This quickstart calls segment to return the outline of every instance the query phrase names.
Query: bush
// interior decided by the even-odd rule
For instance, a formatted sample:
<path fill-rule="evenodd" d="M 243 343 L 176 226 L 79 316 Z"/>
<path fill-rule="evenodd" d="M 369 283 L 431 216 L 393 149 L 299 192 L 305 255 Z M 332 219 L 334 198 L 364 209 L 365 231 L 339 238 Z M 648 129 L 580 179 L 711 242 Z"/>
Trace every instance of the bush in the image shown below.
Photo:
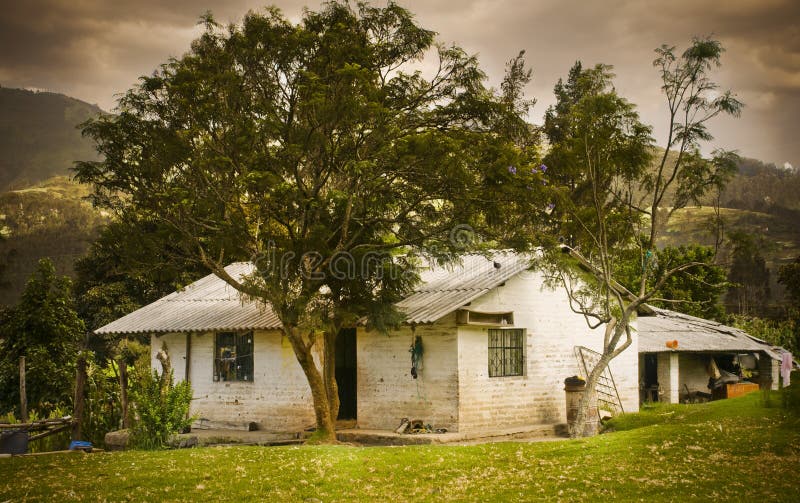
<path fill-rule="evenodd" d="M 791 376 L 791 385 L 783 388 L 780 390 L 781 396 L 781 404 L 783 409 L 796 416 L 800 416 L 800 382 L 797 381 L 800 379 L 800 373 L 794 371 Z"/>
<path fill-rule="evenodd" d="M 150 449 L 162 447 L 171 435 L 189 427 L 194 418 L 188 416 L 192 392 L 190 384 L 185 381 L 174 384 L 172 372 L 165 373 L 160 376 L 154 369 L 150 374 L 146 374 L 137 379 L 131 388 L 130 393 L 135 415 L 132 431 L 132 442 L 135 447 Z"/>
<path fill-rule="evenodd" d="M 104 365 L 100 365 L 94 362 L 89 362 L 87 374 L 88 391 L 85 404 L 83 431 L 84 438 L 96 445 L 103 445 L 105 434 L 121 427 L 120 387 L 117 367 L 115 362 L 109 361 Z"/>

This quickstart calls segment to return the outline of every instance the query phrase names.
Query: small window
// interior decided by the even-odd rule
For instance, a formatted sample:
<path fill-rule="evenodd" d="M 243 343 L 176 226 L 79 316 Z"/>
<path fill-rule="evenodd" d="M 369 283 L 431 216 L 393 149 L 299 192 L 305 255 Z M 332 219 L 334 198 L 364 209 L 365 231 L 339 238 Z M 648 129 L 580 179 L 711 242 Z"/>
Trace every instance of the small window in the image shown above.
<path fill-rule="evenodd" d="M 523 329 L 488 329 L 489 338 L 488 355 L 489 377 L 515 376 L 519 376 L 523 375 L 524 362 L 524 349 L 523 345 L 524 337 L 524 333 Z"/>
<path fill-rule="evenodd" d="M 220 332 L 215 335 L 214 381 L 253 381 L 253 333 Z"/>

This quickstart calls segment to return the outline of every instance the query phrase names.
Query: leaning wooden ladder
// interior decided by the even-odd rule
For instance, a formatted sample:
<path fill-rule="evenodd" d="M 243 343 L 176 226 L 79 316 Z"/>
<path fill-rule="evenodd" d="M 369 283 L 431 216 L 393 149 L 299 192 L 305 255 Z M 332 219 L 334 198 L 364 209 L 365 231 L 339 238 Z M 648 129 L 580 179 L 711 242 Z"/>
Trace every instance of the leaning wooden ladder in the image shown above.
<path fill-rule="evenodd" d="M 599 417 L 602 419 L 602 411 L 606 411 L 612 415 L 614 415 L 624 412 L 621 401 L 610 367 L 607 366 L 601 374 L 596 385 L 596 389 L 598 405 L 597 409 Z M 575 346 L 575 352 L 579 365 L 583 370 L 584 374 L 587 378 L 591 371 L 599 361 L 601 354 L 588 348 L 581 346 Z"/>

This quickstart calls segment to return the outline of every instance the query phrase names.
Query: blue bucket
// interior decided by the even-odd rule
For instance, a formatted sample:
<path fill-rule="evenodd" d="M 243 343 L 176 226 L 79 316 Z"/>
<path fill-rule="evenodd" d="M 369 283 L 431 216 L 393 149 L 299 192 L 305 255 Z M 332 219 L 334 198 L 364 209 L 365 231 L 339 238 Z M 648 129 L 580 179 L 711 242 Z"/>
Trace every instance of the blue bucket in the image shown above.
<path fill-rule="evenodd" d="M 80 450 L 88 452 L 91 452 L 93 447 L 91 443 L 87 441 L 71 441 L 69 446 L 69 450 Z"/>

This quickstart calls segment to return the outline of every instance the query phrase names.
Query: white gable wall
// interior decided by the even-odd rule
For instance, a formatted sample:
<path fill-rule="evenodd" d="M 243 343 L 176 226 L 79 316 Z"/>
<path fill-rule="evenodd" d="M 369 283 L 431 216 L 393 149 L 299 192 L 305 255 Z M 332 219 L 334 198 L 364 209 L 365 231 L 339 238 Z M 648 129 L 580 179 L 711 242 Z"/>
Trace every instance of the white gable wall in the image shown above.
<path fill-rule="evenodd" d="M 488 377 L 488 328 L 474 326 L 458 326 L 459 382 L 459 421 L 461 431 L 476 430 L 528 424 L 566 422 L 566 405 L 563 381 L 570 376 L 580 373 L 574 349 L 577 344 L 599 350 L 604 333 L 599 329 L 590 331 L 583 317 L 570 311 L 566 293 L 560 289 L 551 290 L 544 287 L 541 274 L 534 272 L 523 272 L 487 294 L 472 302 L 468 309 L 487 312 L 514 311 L 514 328 L 524 328 L 526 332 L 524 376 Z M 626 411 L 638 410 L 638 378 L 637 345 L 634 337 L 634 344 L 612 362 L 612 371 Z"/>
<path fill-rule="evenodd" d="M 235 382 L 213 381 L 214 333 L 192 334 L 191 350 L 192 360 L 190 375 L 193 390 L 192 413 L 217 425 L 241 426 L 251 422 L 257 423 L 260 430 L 278 432 L 297 432 L 315 424 L 310 390 L 303 372 L 288 341 L 277 331 L 255 331 L 254 336 L 254 374 L 252 382 Z M 183 380 L 185 373 L 185 333 L 151 337 L 152 367 L 161 369 L 155 357 L 164 340 L 167 344 L 176 380 Z"/>

